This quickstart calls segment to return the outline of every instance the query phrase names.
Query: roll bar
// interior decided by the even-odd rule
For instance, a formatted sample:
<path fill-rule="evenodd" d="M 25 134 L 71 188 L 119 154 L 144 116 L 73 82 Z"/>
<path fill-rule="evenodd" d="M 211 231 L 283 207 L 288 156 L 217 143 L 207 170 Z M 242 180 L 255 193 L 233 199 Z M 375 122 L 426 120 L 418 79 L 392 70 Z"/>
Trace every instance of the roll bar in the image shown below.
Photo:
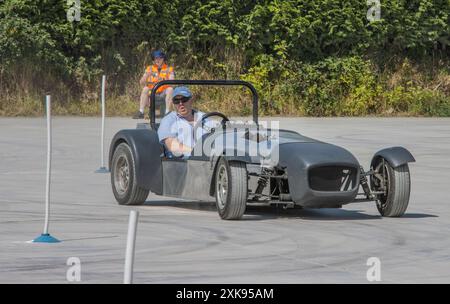
<path fill-rule="evenodd" d="M 205 85 L 212 86 L 210 85 L 227 86 L 244 86 L 250 89 L 252 93 L 253 113 L 253 121 L 258 125 L 258 95 L 256 90 L 252 84 L 248 82 L 239 80 L 164 80 L 155 84 L 151 92 L 150 97 L 150 123 L 151 127 L 155 130 L 155 104 L 155 98 L 157 89 L 162 86 L 167 85 Z"/>

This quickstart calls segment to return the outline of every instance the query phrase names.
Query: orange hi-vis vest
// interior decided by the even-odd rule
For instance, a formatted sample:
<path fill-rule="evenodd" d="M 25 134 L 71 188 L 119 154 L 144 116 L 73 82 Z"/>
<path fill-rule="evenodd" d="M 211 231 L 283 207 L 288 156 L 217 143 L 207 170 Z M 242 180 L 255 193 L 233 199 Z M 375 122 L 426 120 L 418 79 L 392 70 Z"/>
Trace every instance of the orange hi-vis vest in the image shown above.
<path fill-rule="evenodd" d="M 160 70 L 157 65 L 148 66 L 146 69 L 146 73 L 151 72 L 151 76 L 147 78 L 147 85 L 151 90 L 157 82 L 164 80 L 168 80 L 170 75 L 174 72 L 173 67 L 166 64 L 163 64 L 163 65 Z M 166 85 L 164 86 L 159 87 L 156 93 L 159 94 L 169 87 L 169 86 Z"/>

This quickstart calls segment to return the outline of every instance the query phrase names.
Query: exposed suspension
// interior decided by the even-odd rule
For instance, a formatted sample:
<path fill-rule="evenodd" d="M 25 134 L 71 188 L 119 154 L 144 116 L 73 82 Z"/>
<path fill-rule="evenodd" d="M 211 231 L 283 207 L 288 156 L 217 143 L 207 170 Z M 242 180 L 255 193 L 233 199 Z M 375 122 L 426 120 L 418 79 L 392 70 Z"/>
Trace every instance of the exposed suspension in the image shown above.
<path fill-rule="evenodd" d="M 255 198 L 259 198 L 261 195 L 264 188 L 266 187 L 270 177 L 274 172 L 274 168 L 268 167 L 262 167 L 261 174 L 258 180 L 258 185 L 255 192 Z"/>
<path fill-rule="evenodd" d="M 374 197 L 370 189 L 368 184 L 367 175 L 362 166 L 360 166 L 360 184 L 367 198 L 371 200 L 375 198 Z"/>

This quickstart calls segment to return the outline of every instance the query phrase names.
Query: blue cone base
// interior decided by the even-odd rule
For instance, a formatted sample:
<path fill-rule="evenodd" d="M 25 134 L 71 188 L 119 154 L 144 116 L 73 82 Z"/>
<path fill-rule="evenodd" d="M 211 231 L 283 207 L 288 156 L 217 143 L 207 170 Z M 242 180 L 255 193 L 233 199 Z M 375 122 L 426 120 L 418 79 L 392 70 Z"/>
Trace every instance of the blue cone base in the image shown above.
<path fill-rule="evenodd" d="M 100 167 L 99 169 L 94 172 L 97 173 L 109 173 L 109 170 L 108 169 L 104 167 Z"/>
<path fill-rule="evenodd" d="M 42 234 L 31 242 L 35 243 L 59 243 L 60 241 L 49 234 Z"/>

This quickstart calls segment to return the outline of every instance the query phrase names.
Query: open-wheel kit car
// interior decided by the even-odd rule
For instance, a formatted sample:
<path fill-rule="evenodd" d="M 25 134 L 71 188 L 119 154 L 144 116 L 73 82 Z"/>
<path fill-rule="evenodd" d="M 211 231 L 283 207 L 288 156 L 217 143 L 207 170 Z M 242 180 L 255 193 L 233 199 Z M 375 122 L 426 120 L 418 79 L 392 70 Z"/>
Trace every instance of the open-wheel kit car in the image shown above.
<path fill-rule="evenodd" d="M 368 171 L 364 170 L 352 153 L 341 147 L 309 138 L 290 130 L 276 130 L 258 125 L 258 94 L 250 83 L 242 81 L 208 80 L 170 80 L 157 83 L 150 94 L 151 106 L 150 123 L 143 127 L 119 131 L 114 137 L 110 145 L 109 162 L 113 194 L 120 205 L 139 205 L 145 202 L 150 191 L 158 195 L 190 200 L 215 201 L 221 219 L 241 219 L 248 204 L 255 203 L 280 204 L 285 207 L 322 208 L 339 208 L 348 203 L 368 201 L 374 201 L 381 215 L 389 217 L 400 217 L 406 212 L 410 195 L 410 174 L 408 163 L 416 161 L 410 152 L 402 147 L 392 147 L 380 150 L 374 154 Z M 191 156 L 187 158 L 169 157 L 166 148 L 161 144 L 157 134 L 158 124 L 155 117 L 155 92 L 161 85 L 218 85 L 222 86 L 237 85 L 249 88 L 252 93 L 253 123 L 232 122 L 224 114 L 217 112 L 206 113 L 194 128 L 203 127 L 206 133 L 195 145 Z M 204 122 L 219 118 L 216 127 L 207 127 Z"/>

